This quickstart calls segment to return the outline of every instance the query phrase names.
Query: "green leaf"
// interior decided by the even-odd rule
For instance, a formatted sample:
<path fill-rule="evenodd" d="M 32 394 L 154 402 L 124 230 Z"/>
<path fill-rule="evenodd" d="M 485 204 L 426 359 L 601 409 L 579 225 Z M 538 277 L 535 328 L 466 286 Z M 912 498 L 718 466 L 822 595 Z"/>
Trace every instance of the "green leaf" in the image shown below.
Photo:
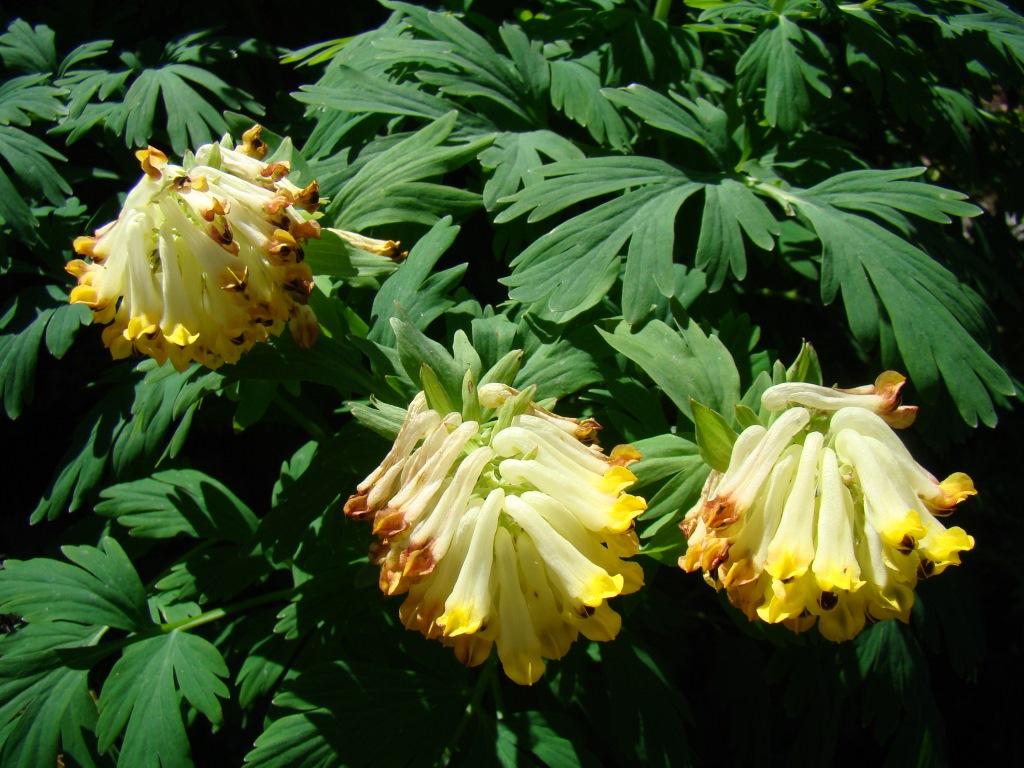
<path fill-rule="evenodd" d="M 492 140 L 493 136 L 485 136 L 469 142 L 450 146 L 442 146 L 455 126 L 456 112 L 451 112 L 363 163 L 328 206 L 328 212 L 337 225 L 349 230 L 360 231 L 376 226 L 406 221 L 432 225 L 440 219 L 454 201 L 466 212 L 480 205 L 479 195 L 419 181 L 426 178 L 440 176 L 461 166 L 478 155 Z"/>
<path fill-rule="evenodd" d="M 599 330 L 604 339 L 616 350 L 632 360 L 654 381 L 688 419 L 695 420 L 690 405 L 691 398 L 721 413 L 731 413 L 739 398 L 739 375 L 730 354 L 715 336 L 706 336 L 696 323 L 692 323 L 687 329 L 677 332 L 662 322 L 655 319 L 636 334 L 629 334 L 622 325 L 613 335 Z"/>
<path fill-rule="evenodd" d="M 997 421 L 990 394 L 1010 396 L 1016 392 L 1008 376 L 970 332 L 983 326 L 976 307 L 954 276 L 916 247 L 866 218 L 805 204 L 800 209 L 808 216 L 824 245 L 822 281 L 822 298 L 826 303 L 834 297 L 840 285 L 851 329 L 862 343 L 871 344 L 877 337 L 879 322 L 875 296 L 887 314 L 908 376 L 922 392 L 931 392 L 942 379 L 965 422 L 973 426 L 979 421 L 993 427 Z M 900 362 L 887 354 L 884 364 L 896 367 Z"/>
<path fill-rule="evenodd" d="M 416 117 L 433 120 L 443 117 L 452 110 L 452 103 L 427 93 L 411 83 L 395 82 L 360 71 L 350 66 L 339 65 L 333 68 L 318 84 L 301 86 L 301 91 L 292 95 L 299 101 L 321 109 L 338 110 L 354 114 L 365 113 L 378 113 Z"/>
<path fill-rule="evenodd" d="M 179 156 L 183 156 L 187 150 L 217 139 L 229 129 L 221 113 L 224 107 L 236 110 L 244 106 L 251 113 L 262 114 L 262 107 L 245 92 L 233 87 L 209 71 L 174 60 L 182 54 L 175 50 L 180 41 L 168 43 L 167 56 L 172 62 L 160 68 L 142 70 L 130 86 L 122 101 L 109 115 L 109 129 L 123 134 L 126 147 L 145 146 L 154 133 L 156 110 L 158 99 L 162 101 L 167 118 L 167 129 L 173 151 Z M 189 83 L 198 85 L 213 94 L 221 105 L 217 108 Z"/>
<path fill-rule="evenodd" d="M 103 477 L 113 443 L 126 423 L 130 401 L 130 390 L 121 387 L 110 394 L 95 407 L 88 412 L 75 428 L 72 438 L 72 446 L 59 462 L 60 470 L 32 513 L 30 521 L 34 523 L 44 519 L 53 520 L 66 511 L 73 512 L 81 507 L 90 493 L 100 485 Z"/>
<path fill-rule="evenodd" d="M 446 216 L 435 224 L 428 233 L 419 239 L 400 269 L 386 280 L 374 298 L 371 315 L 374 320 L 368 337 L 373 341 L 390 346 L 394 338 L 390 320 L 404 315 L 416 328 L 423 330 L 455 303 L 447 295 L 464 274 L 465 264 L 435 274 L 432 269 L 454 242 L 461 228 L 452 224 L 451 217 Z"/>
<path fill-rule="evenodd" d="M 137 631 L 152 627 L 147 608 L 145 591 L 133 566 L 118 543 L 113 538 L 103 538 L 102 550 L 87 546 L 64 546 L 62 551 L 71 564 L 44 558 L 23 561 L 7 560 L 0 576 L 0 612 L 16 614 L 29 623 L 63 621 Z"/>
<path fill-rule="evenodd" d="M 392 318 L 391 323 L 395 334 L 399 356 L 406 373 L 417 387 L 422 388 L 423 384 L 420 378 L 421 366 L 425 363 L 437 378 L 441 386 L 447 393 L 456 410 L 461 410 L 461 398 L 462 382 L 465 372 L 444 347 L 426 336 L 412 325 L 398 318 Z"/>
<path fill-rule="evenodd" d="M 690 405 L 694 420 L 696 439 L 701 457 L 713 469 L 724 473 L 729 467 L 732 451 L 737 435 L 722 415 L 698 402 L 691 399 Z"/>
<path fill-rule="evenodd" d="M 367 766 L 379 764 L 381 744 L 387 743 L 388 761 L 398 765 L 427 766 L 436 764 L 463 714 L 468 699 L 458 685 L 459 676 L 443 678 L 425 670 L 412 671 L 384 665 L 352 662 L 338 662 L 309 668 L 274 699 L 277 706 L 302 711 L 273 721 L 246 757 L 246 763 L 254 768 L 291 768 L 295 766 Z M 402 722 L 404 738 L 397 740 L 392 739 L 394 722 Z"/>
<path fill-rule="evenodd" d="M 7 415 L 13 419 L 18 418 L 26 406 L 31 403 L 34 395 L 35 373 L 41 344 L 44 338 L 47 347 L 54 356 L 59 358 L 66 352 L 81 325 L 91 322 L 91 313 L 82 305 L 71 306 L 66 303 L 66 297 L 54 288 L 42 290 L 29 288 L 21 292 L 4 310 L 0 325 L 4 333 L 0 334 L 0 390 Z"/>
<path fill-rule="evenodd" d="M 66 162 L 66 158 L 41 140 L 23 129 L 37 120 L 54 121 L 65 112 L 62 99 L 64 91 L 49 85 L 48 77 L 41 75 L 27 75 L 9 79 L 0 86 L 0 156 L 10 170 L 11 176 L 4 167 L 0 167 L 0 221 L 14 229 L 22 240 L 28 243 L 35 243 L 37 222 L 25 194 L 41 195 L 55 205 L 62 205 L 72 189 L 54 166 L 53 161 Z"/>
<path fill-rule="evenodd" d="M 719 166 L 724 166 L 725 159 L 722 155 L 724 126 L 724 111 L 718 119 L 702 121 L 697 114 L 698 107 L 695 103 L 673 93 L 671 98 L 640 84 L 633 84 L 624 88 L 602 90 L 602 94 L 614 103 L 624 106 L 650 126 L 665 131 L 692 142 L 708 152 Z M 709 108 L 711 103 L 704 102 Z"/>
<path fill-rule="evenodd" d="M 0 637 L 0 714 L 0 760 L 6 765 L 57 765 L 58 754 L 70 756 L 81 766 L 96 768 L 92 749 L 83 733 L 91 735 L 97 720 L 96 705 L 89 692 L 88 667 L 72 660 L 80 648 L 83 654 L 102 655 L 102 651 L 89 646 L 100 636 L 94 627 L 60 621 L 22 626 L 16 633 Z"/>
<path fill-rule="evenodd" d="M 520 390 L 534 384 L 537 388 L 537 399 L 560 398 L 601 380 L 602 374 L 594 353 L 600 350 L 600 341 L 592 328 L 584 326 L 559 337 L 552 337 L 545 333 L 540 323 L 527 314 L 521 325 L 521 336 L 524 347 L 523 364 L 515 376 L 513 385 Z M 509 359 L 510 364 L 519 360 L 514 356 Z M 492 380 L 489 376 L 481 381 Z"/>
<path fill-rule="evenodd" d="M 541 154 L 555 161 L 580 160 L 585 156 L 574 144 L 558 134 L 547 130 L 499 134 L 493 145 L 482 151 L 478 159 L 485 170 L 492 170 L 493 174 L 484 185 L 483 200 L 485 208 L 489 211 L 499 208 L 500 200 L 539 180 L 538 176 L 530 172 L 544 165 Z"/>
<path fill-rule="evenodd" d="M 500 281 L 510 286 L 510 298 L 526 303 L 544 302 L 552 311 L 564 313 L 562 323 L 602 300 L 618 273 L 619 253 L 629 240 L 625 283 L 623 290 L 626 319 L 636 323 L 649 312 L 657 294 L 671 296 L 675 290 L 672 257 L 676 211 L 701 185 L 690 180 L 681 170 L 659 160 L 634 157 L 611 157 L 554 163 L 537 170 L 545 180 L 527 187 L 507 200 L 513 204 L 496 217 L 497 224 L 509 221 L 531 210 L 528 222 L 544 219 L 582 200 L 626 189 L 625 193 L 573 218 L 540 237 L 513 260 L 514 274 Z"/>
<path fill-rule="evenodd" d="M 416 38 L 382 38 L 376 42 L 377 55 L 390 63 L 410 64 L 416 67 L 415 76 L 419 81 L 436 87 L 450 100 L 460 97 L 470 100 L 475 107 L 488 112 L 495 106 L 523 121 L 530 122 L 532 109 L 531 90 L 512 61 L 498 51 L 483 37 L 471 29 L 453 14 L 434 13 L 414 5 L 397 2 L 383 2 L 385 6 L 403 13 L 405 22 L 418 32 Z M 527 73 L 536 76 L 535 65 L 532 61 Z"/>
<path fill-rule="evenodd" d="M 258 521 L 250 509 L 221 483 L 197 470 L 186 469 L 159 472 L 150 477 L 109 487 L 100 494 L 101 501 L 93 510 L 101 516 L 115 519 L 129 529 L 130 535 L 145 538 L 169 538 L 182 533 L 189 536 L 209 540 L 224 539 L 243 542 L 255 529 Z"/>
<path fill-rule="evenodd" d="M 618 151 L 626 151 L 630 143 L 630 133 L 625 123 L 614 108 L 602 94 L 600 89 L 605 85 L 598 73 L 600 69 L 600 56 L 595 52 L 577 59 L 558 59 L 550 62 L 551 82 L 550 95 L 552 106 L 586 129 L 598 144 L 606 144 Z"/>
<path fill-rule="evenodd" d="M 351 446 L 365 444 L 368 436 L 365 429 L 353 420 L 343 427 L 335 437 L 320 445 L 314 444 L 315 451 L 309 459 L 308 468 L 295 479 L 284 485 L 275 497 L 273 506 L 269 513 L 262 517 L 256 532 L 256 539 L 266 549 L 273 549 L 276 562 L 292 558 L 309 526 L 329 510 L 337 508 L 339 501 L 350 494 L 363 476 L 357 474 L 365 470 L 362 463 L 353 462 Z"/>
<path fill-rule="evenodd" d="M 0 38 L 0 57 L 7 68 L 28 73 L 51 74 L 56 68 L 56 52 L 54 43 L 55 35 L 51 28 L 43 24 L 32 26 L 19 18 L 10 24 L 7 31 Z"/>
<path fill-rule="evenodd" d="M 130 420 L 116 436 L 111 454 L 112 467 L 118 477 L 145 472 L 164 452 L 167 435 L 174 421 L 182 418 L 182 426 L 187 435 L 189 421 L 187 417 L 190 407 L 200 401 L 208 392 L 218 390 L 223 380 L 223 374 L 208 371 L 196 364 L 183 372 L 178 372 L 171 366 L 158 366 L 152 359 L 139 363 L 138 370 L 145 374 L 135 388 Z M 179 448 L 184 439 L 183 434 L 175 437 Z"/>
<path fill-rule="evenodd" d="M 497 723 L 497 742 L 495 746 L 503 765 L 515 767 L 532 758 L 551 768 L 576 768 L 580 766 L 596 766 L 602 764 L 586 746 L 572 719 L 562 713 L 554 712 L 527 711 L 511 713 Z"/>
<path fill-rule="evenodd" d="M 123 730 L 124 736 L 118 759 L 119 764 L 158 768 L 163 765 L 192 766 L 189 745 L 181 715 L 180 701 L 183 697 L 216 725 L 223 719 L 218 697 L 227 698 L 228 690 L 219 678 L 228 676 L 228 670 L 220 653 L 211 643 L 197 636 L 175 630 L 168 633 L 139 641 L 128 647 L 109 674 L 99 698 L 99 718 L 96 731 L 100 750 L 106 753 Z"/>
<path fill-rule="evenodd" d="M 920 167 L 885 170 L 864 170 L 841 173 L 807 190 L 806 194 L 838 208 L 870 213 L 898 227 L 904 221 L 896 212 L 909 213 L 937 223 L 949 223 L 952 217 L 977 216 L 982 210 L 966 201 L 967 195 L 933 185 L 906 180 L 918 177 L 927 169 Z"/>
<path fill-rule="evenodd" d="M 815 60 L 825 57 L 825 46 L 817 36 L 795 23 L 785 15 L 776 16 L 777 23 L 760 32 L 741 57 L 736 68 L 738 86 L 749 99 L 761 84 L 765 85 L 764 114 L 769 125 L 778 127 L 787 134 L 799 130 L 811 111 L 811 91 L 815 91 L 826 97 L 831 96 L 831 89 L 826 81 L 826 73 Z"/>
<path fill-rule="evenodd" d="M 744 185 L 731 179 L 723 179 L 720 184 L 705 186 L 705 202 L 694 266 L 708 273 L 708 290 L 712 292 L 721 289 L 729 269 L 741 281 L 746 275 L 746 260 L 741 228 L 755 245 L 764 250 L 773 250 L 775 237 L 780 234 L 779 225 L 764 204 Z"/>

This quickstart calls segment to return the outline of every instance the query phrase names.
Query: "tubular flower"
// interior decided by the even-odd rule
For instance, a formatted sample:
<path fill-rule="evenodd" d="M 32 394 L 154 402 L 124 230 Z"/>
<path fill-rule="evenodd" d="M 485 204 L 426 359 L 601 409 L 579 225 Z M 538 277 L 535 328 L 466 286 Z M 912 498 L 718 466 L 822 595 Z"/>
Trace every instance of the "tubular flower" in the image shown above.
<path fill-rule="evenodd" d="M 679 565 L 687 571 L 703 570 L 705 580 L 717 588 L 726 588 L 730 601 L 750 618 L 783 624 L 800 633 L 816 623 L 824 637 L 837 642 L 855 637 L 868 622 L 892 618 L 908 621 L 917 581 L 960 563 L 960 552 L 972 549 L 975 540 L 958 527 L 946 528 L 936 519 L 976 492 L 969 476 L 958 472 L 940 482 L 914 460 L 892 427 L 911 423 L 916 410 L 898 404 L 903 377 L 888 371 L 871 387 L 840 391 L 802 383 L 779 384 L 766 390 L 761 401 L 769 410 L 783 410 L 769 427 L 750 426 L 736 439 L 726 472 L 712 471 L 698 502 L 681 523 L 689 546 Z"/>
<path fill-rule="evenodd" d="M 479 391 L 479 401 L 489 419 L 467 420 L 458 412 L 444 414 L 431 408 L 422 391 L 412 402 L 391 451 L 348 500 L 344 510 L 350 517 L 371 520 L 377 540 L 371 550 L 371 562 L 381 565 L 380 589 L 388 595 L 406 594 L 399 614 L 405 626 L 453 647 L 459 660 L 472 667 L 487 659 L 494 645 L 506 674 L 519 684 L 534 684 L 544 672 L 544 659 L 561 659 L 580 632 L 594 641 L 614 639 L 622 620 L 606 603 L 609 598 L 636 591 L 643 583 L 640 565 L 623 560 L 639 550 L 632 520 L 647 507 L 643 499 L 622 492 L 637 479 L 626 467 L 640 456 L 630 446 L 619 446 L 608 456 L 579 438 L 591 435 L 597 424 L 558 417 L 530 402 L 530 390 L 522 393 L 500 384 L 484 384 Z"/>
<path fill-rule="evenodd" d="M 320 238 L 320 225 L 311 217 L 320 203 L 316 181 L 301 189 L 287 179 L 288 162 L 263 162 L 268 147 L 260 140 L 260 126 L 253 127 L 234 150 L 221 144 L 205 144 L 182 166 L 171 164 L 163 153 L 151 147 L 136 153 L 145 175 L 128 194 L 119 217 L 94 233 L 75 239 L 74 251 L 83 258 L 70 261 L 65 269 L 79 280 L 70 300 L 92 308 L 94 322 L 110 323 L 101 336 L 116 360 L 138 352 L 182 370 L 195 360 L 211 368 L 236 361 L 255 344 L 280 333 L 288 322 L 298 345 L 309 347 L 316 341 L 320 327 L 306 301 L 313 288 L 313 273 L 304 261 L 303 244 L 310 238 Z M 366 246 L 397 244 L 366 240 Z"/>

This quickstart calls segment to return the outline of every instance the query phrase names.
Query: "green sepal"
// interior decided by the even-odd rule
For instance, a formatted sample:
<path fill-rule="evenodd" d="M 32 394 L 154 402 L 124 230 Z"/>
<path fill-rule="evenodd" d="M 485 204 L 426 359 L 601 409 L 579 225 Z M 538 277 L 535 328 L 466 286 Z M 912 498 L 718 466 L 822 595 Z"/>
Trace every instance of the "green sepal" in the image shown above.
<path fill-rule="evenodd" d="M 736 421 L 743 430 L 756 425 L 764 426 L 754 410 L 745 405 L 739 404 L 735 408 L 735 413 Z"/>
<path fill-rule="evenodd" d="M 510 426 L 515 416 L 522 415 L 530 405 L 536 392 L 536 385 L 531 385 L 513 397 L 508 398 L 497 411 L 497 422 L 491 434 L 496 435 L 502 430 Z"/>
<path fill-rule="evenodd" d="M 468 367 L 463 381 L 462 390 L 462 413 L 464 421 L 472 421 L 481 422 L 483 419 L 483 409 L 480 403 L 478 395 L 478 389 L 475 376 L 472 367 Z"/>
<path fill-rule="evenodd" d="M 738 436 L 722 415 L 691 398 L 690 404 L 694 418 L 696 439 L 700 455 L 709 466 L 718 471 L 725 472 L 729 466 L 733 446 Z"/>
<path fill-rule="evenodd" d="M 824 383 L 818 356 L 812 345 L 805 341 L 802 345 L 800 351 L 792 364 L 786 371 L 786 382 L 805 382 L 820 386 Z"/>
<path fill-rule="evenodd" d="M 450 398 L 431 367 L 425 362 L 420 365 L 419 375 L 428 404 L 430 408 L 442 414 L 448 414 L 456 410 Z"/>
<path fill-rule="evenodd" d="M 523 350 L 512 350 L 506 354 L 482 376 L 479 382 L 480 386 L 491 383 L 499 383 L 510 385 L 519 371 L 523 356 Z"/>

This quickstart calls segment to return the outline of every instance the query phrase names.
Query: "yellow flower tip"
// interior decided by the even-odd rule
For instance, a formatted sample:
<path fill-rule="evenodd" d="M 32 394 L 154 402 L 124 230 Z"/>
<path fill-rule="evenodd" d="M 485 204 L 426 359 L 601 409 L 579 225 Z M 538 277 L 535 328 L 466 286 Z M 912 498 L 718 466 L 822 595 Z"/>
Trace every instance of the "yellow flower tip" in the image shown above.
<path fill-rule="evenodd" d="M 907 380 L 905 376 L 899 372 L 890 370 L 882 373 L 877 377 L 873 385 L 847 390 L 839 390 L 847 392 L 874 395 L 880 398 L 881 402 L 875 410 L 893 429 L 902 429 L 911 426 L 916 419 L 918 406 L 902 406 L 902 392 Z"/>
<path fill-rule="evenodd" d="M 938 485 L 942 493 L 942 497 L 938 504 L 941 509 L 951 509 L 969 497 L 978 495 L 972 479 L 966 474 L 958 471 L 949 476 Z"/>
<path fill-rule="evenodd" d="M 727 560 L 731 547 L 730 539 L 724 538 L 709 537 L 704 540 L 699 551 L 700 559 L 700 567 L 711 577 L 713 581 L 722 564 Z"/>
<path fill-rule="evenodd" d="M 918 406 L 914 406 L 900 405 L 893 410 L 887 413 L 880 414 L 887 424 L 894 429 L 903 429 L 909 427 L 915 422 L 918 410 Z"/>
<path fill-rule="evenodd" d="M 358 520 L 367 518 L 371 511 L 368 506 L 368 492 L 362 492 L 351 495 L 343 507 L 343 513 L 350 518 Z"/>
<path fill-rule="evenodd" d="M 641 460 L 642 456 L 636 448 L 628 444 L 621 444 L 614 447 L 609 456 L 610 463 L 614 466 L 626 467 Z"/>
<path fill-rule="evenodd" d="M 765 564 L 765 571 L 779 581 L 786 582 L 799 577 L 806 573 L 809 565 L 798 553 L 786 547 L 776 559 Z"/>
<path fill-rule="evenodd" d="M 635 483 L 637 478 L 631 471 L 620 465 L 612 465 L 605 473 L 598 483 L 598 488 L 600 492 L 613 495 L 617 495 L 626 488 Z"/>
<path fill-rule="evenodd" d="M 142 336 L 152 334 L 158 330 L 158 326 L 150 321 L 144 316 L 134 316 L 129 321 L 123 332 L 124 339 L 133 340 Z"/>
<path fill-rule="evenodd" d="M 104 344 L 110 351 L 113 359 L 123 359 L 129 356 L 132 352 L 133 348 L 132 343 L 124 338 L 123 333 L 124 327 L 119 324 L 113 324 L 105 328 L 101 334 L 101 337 Z"/>
<path fill-rule="evenodd" d="M 587 639 L 599 642 L 610 642 L 616 638 L 621 629 L 622 623 L 621 616 L 606 604 L 602 604 L 585 619 L 574 618 L 572 622 Z"/>
<path fill-rule="evenodd" d="M 476 633 L 483 627 L 483 616 L 471 605 L 459 605 L 449 609 L 436 620 L 436 624 L 443 630 L 443 634 L 447 637 L 456 637 L 460 635 Z"/>
<path fill-rule="evenodd" d="M 641 497 L 629 494 L 621 494 L 612 507 L 607 529 L 614 533 L 622 533 L 630 529 L 634 519 L 647 509 L 647 502 Z"/>
<path fill-rule="evenodd" d="M 924 571 L 923 575 L 928 576 L 939 573 L 948 566 L 960 564 L 959 552 L 972 550 L 976 541 L 962 529 L 958 527 L 953 527 L 945 530 L 933 539 L 928 541 L 926 546 L 922 548 L 922 553 L 932 565 L 918 569 Z"/>
<path fill-rule="evenodd" d="M 135 156 L 139 161 L 142 169 L 149 178 L 156 179 L 160 179 L 163 173 L 162 168 L 168 164 L 168 158 L 164 153 L 149 145 L 146 149 L 136 151 Z"/>
<path fill-rule="evenodd" d="M 81 303 L 96 309 L 100 308 L 97 289 L 88 284 L 81 284 L 72 289 L 70 296 L 70 304 Z"/>
<path fill-rule="evenodd" d="M 99 239 L 92 236 L 78 236 L 73 242 L 73 249 L 76 254 L 89 257 L 94 260 L 94 249 Z M 69 262 L 69 265 L 76 262 Z M 70 273 L 71 270 L 66 267 Z"/>
<path fill-rule="evenodd" d="M 390 539 L 407 530 L 410 525 L 403 511 L 386 506 L 375 513 L 372 529 L 372 534 L 386 540 Z"/>
<path fill-rule="evenodd" d="M 465 666 L 472 667 L 481 665 L 490 655 L 493 645 L 493 641 L 478 634 L 467 634 L 450 638 L 442 636 L 441 641 L 445 644 L 453 647 L 457 660 Z"/>
<path fill-rule="evenodd" d="M 516 653 L 501 658 L 502 667 L 506 675 L 515 682 L 521 685 L 531 686 L 543 676 L 545 667 L 542 657 Z"/>
<path fill-rule="evenodd" d="M 831 593 L 837 590 L 844 592 L 854 592 L 867 583 L 854 577 L 849 568 L 832 568 L 822 571 L 815 571 L 816 583 L 823 593 Z"/>
<path fill-rule="evenodd" d="M 267 154 L 268 148 L 267 144 L 260 138 L 262 130 L 262 126 L 257 124 L 242 134 L 242 144 L 237 147 L 238 151 L 245 155 L 258 159 L 262 159 Z"/>
<path fill-rule="evenodd" d="M 751 558 L 747 557 L 740 559 L 732 559 L 727 563 L 720 565 L 718 569 L 718 577 L 723 587 L 728 588 L 743 586 L 756 580 L 761 572 Z"/>
<path fill-rule="evenodd" d="M 199 338 L 199 334 L 190 332 L 182 323 L 177 323 L 170 334 L 165 334 L 164 338 L 170 343 L 182 348 L 192 344 Z"/>
<path fill-rule="evenodd" d="M 884 540 L 902 552 L 907 552 L 913 550 L 921 539 L 926 535 L 927 531 L 916 509 L 908 509 L 903 517 L 894 517 L 889 526 L 879 531 Z"/>
<path fill-rule="evenodd" d="M 602 572 L 586 584 L 579 598 L 585 607 L 596 608 L 602 604 L 604 600 L 617 596 L 622 593 L 625 581 L 621 574 L 610 575 Z"/>

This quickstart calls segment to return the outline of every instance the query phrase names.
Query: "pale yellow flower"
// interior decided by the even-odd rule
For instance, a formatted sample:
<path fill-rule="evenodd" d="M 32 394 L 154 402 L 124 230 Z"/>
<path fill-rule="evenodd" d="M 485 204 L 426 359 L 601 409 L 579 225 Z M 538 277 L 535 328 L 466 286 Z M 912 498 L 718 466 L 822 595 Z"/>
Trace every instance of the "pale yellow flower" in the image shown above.
<path fill-rule="evenodd" d="M 638 589 L 642 584 L 642 568 L 624 560 L 639 549 L 631 521 L 647 506 L 642 499 L 623 492 L 636 478 L 625 466 L 640 458 L 634 449 L 621 445 L 608 456 L 580 438 L 590 439 L 597 425 L 556 416 L 509 387 L 493 384 L 480 387 L 479 402 L 491 418 L 472 422 L 458 413 L 442 414 L 430 408 L 423 392 L 414 399 L 391 451 L 348 501 L 344 509 L 350 517 L 371 519 L 377 539 L 370 559 L 381 566 L 380 587 L 386 594 L 407 594 L 399 613 L 405 626 L 453 647 L 461 662 L 475 666 L 487 659 L 494 645 L 507 676 L 520 684 L 533 684 L 544 673 L 544 660 L 562 658 L 580 632 L 592 640 L 612 640 L 622 621 L 606 600 Z"/>
<path fill-rule="evenodd" d="M 761 402 L 770 410 L 784 410 L 769 427 L 751 426 L 736 439 L 727 471 L 711 473 L 696 506 L 689 511 L 682 525 L 689 546 L 679 565 L 688 571 L 703 570 L 706 580 L 717 588 L 726 588 L 731 601 L 749 617 L 804 631 L 816 622 L 823 636 L 836 641 L 854 638 L 868 622 L 891 618 L 908 621 L 917 581 L 959 563 L 959 553 L 972 548 L 975 541 L 958 527 L 947 529 L 936 519 L 976 492 L 969 476 L 957 472 L 941 483 L 914 460 L 892 427 L 911 423 L 917 410 L 898 404 L 903 377 L 888 371 L 871 387 L 840 391 L 798 382 L 778 385 L 765 391 Z"/>
<path fill-rule="evenodd" d="M 195 360 L 211 368 L 236 361 L 256 343 L 281 333 L 287 322 L 297 344 L 309 348 L 319 336 L 319 324 L 306 302 L 314 286 L 311 268 L 303 262 L 305 241 L 320 238 L 320 226 L 313 217 L 320 200 L 316 181 L 302 189 L 288 181 L 289 165 L 285 162 L 263 162 L 267 148 L 257 126 L 244 134 L 242 143 L 233 149 L 225 143 L 204 145 L 182 166 L 171 164 L 163 153 L 151 147 L 136 153 L 145 175 L 128 194 L 118 218 L 96 231 L 94 236 L 75 239 L 75 253 L 89 258 L 70 261 L 65 269 L 79 279 L 70 300 L 91 307 L 96 323 L 109 323 L 102 338 L 116 360 L 134 354 L 149 355 L 162 364 L 168 359 L 181 371 Z M 397 258 L 398 245 L 332 229 L 355 248 Z"/>

